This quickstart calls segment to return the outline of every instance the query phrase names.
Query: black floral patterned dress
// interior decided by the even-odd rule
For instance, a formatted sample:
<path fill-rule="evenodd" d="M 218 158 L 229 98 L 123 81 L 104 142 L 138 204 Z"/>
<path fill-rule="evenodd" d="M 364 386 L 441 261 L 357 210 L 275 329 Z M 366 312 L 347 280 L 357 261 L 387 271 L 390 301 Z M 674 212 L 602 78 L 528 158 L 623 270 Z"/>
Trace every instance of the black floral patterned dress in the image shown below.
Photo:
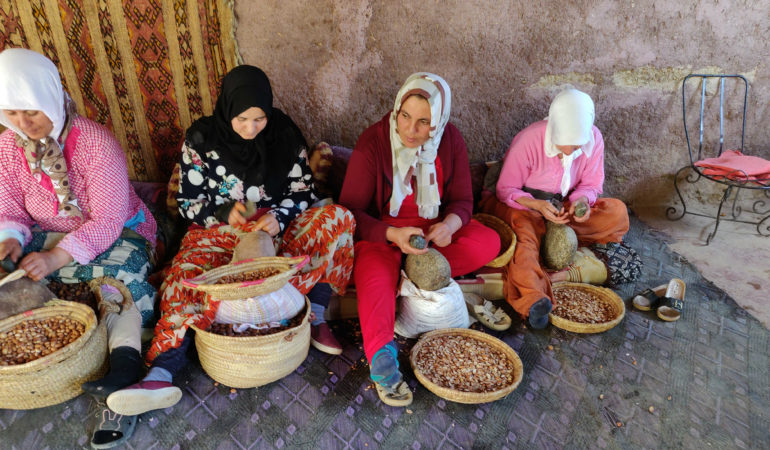
<path fill-rule="evenodd" d="M 296 216 L 318 200 L 313 190 L 312 173 L 308 163 L 306 149 L 300 150 L 298 159 L 288 174 L 283 194 L 278 198 L 272 198 L 267 193 L 264 185 L 248 185 L 222 163 L 216 149 L 201 151 L 194 149 L 190 142 L 186 142 L 182 149 L 182 157 L 180 167 L 180 186 L 177 198 L 179 209 L 183 216 L 202 226 L 210 227 L 222 223 L 217 215 L 223 205 L 239 202 L 252 201 L 259 208 L 270 208 L 269 214 L 273 214 L 279 223 L 282 233 Z"/>

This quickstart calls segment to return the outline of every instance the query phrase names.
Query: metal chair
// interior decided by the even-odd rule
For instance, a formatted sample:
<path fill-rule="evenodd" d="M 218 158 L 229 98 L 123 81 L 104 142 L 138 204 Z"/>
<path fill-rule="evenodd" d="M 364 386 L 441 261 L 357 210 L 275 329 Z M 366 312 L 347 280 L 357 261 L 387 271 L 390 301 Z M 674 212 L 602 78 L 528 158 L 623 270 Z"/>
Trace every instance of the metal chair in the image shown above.
<path fill-rule="evenodd" d="M 689 164 L 678 170 L 674 178 L 674 186 L 682 205 L 682 210 L 678 214 L 675 206 L 667 207 L 666 214 L 670 220 L 678 220 L 688 214 L 716 219 L 714 228 L 705 241 L 707 246 L 717 232 L 721 220 L 745 223 L 756 225 L 758 233 L 763 236 L 770 236 L 770 208 L 764 198 L 753 202 L 751 212 L 761 217 L 756 221 L 740 219 L 743 210 L 737 202 L 741 189 L 760 190 L 764 196 L 770 199 L 770 176 L 765 175 L 759 178 L 740 170 L 714 175 L 707 174 L 696 163 L 707 158 L 720 157 L 725 149 L 725 128 L 727 124 L 737 129 L 735 114 L 740 113 L 740 148 L 732 147 L 744 154 L 744 144 L 748 90 L 748 83 L 745 77 L 738 75 L 690 74 L 684 78 L 682 85 L 682 104 L 684 128 L 689 156 Z M 682 173 L 688 170 L 692 172 L 682 179 L 692 185 L 702 179 L 723 185 L 724 189 L 715 215 L 704 214 L 688 210 L 679 185 Z M 707 87 L 709 79 L 718 79 L 718 104 L 710 104 L 709 113 L 718 105 L 719 138 L 718 143 L 704 141 L 704 122 L 708 120 L 705 114 L 707 103 Z M 700 82 L 700 108 L 697 153 L 695 152 L 688 127 L 687 105 L 688 99 L 688 85 L 697 88 L 697 82 Z M 732 82 L 734 89 L 738 91 L 738 99 L 727 106 L 725 99 L 725 81 Z M 724 204 L 728 201 L 734 192 L 730 214 L 723 217 L 722 210 Z M 739 101 L 742 93 L 742 105 Z M 734 140 L 737 133 L 732 134 Z"/>

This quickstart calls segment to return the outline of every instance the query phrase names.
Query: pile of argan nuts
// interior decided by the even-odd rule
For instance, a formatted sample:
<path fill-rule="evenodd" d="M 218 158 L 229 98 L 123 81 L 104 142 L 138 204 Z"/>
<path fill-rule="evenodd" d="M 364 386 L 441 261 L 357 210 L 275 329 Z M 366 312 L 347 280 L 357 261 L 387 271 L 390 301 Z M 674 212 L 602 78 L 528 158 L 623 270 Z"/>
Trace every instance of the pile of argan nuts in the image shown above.
<path fill-rule="evenodd" d="M 611 306 L 592 293 L 578 289 L 568 288 L 554 289 L 554 296 L 556 301 L 556 305 L 553 310 L 553 314 L 570 321 L 581 323 L 590 324 L 607 323 L 615 318 L 615 312 Z"/>
<path fill-rule="evenodd" d="M 281 270 L 271 267 L 268 267 L 237 274 L 226 275 L 217 280 L 216 284 L 224 284 L 260 280 L 280 273 Z"/>
<path fill-rule="evenodd" d="M 62 283 L 58 281 L 49 281 L 47 288 L 53 293 L 56 298 L 75 302 L 83 304 L 92 308 L 98 316 L 97 299 L 88 283 L 81 282 L 77 283 Z"/>
<path fill-rule="evenodd" d="M 487 343 L 467 336 L 457 335 L 455 336 L 440 336 L 429 340 L 420 347 L 416 356 L 416 363 L 417 369 L 432 382 L 442 387 L 464 392 L 478 393 L 493 392 L 512 384 L 517 375 L 512 362 L 504 353 L 494 348 Z"/>
<path fill-rule="evenodd" d="M 28 320 L 17 324 L 7 331 L 0 333 L 0 366 L 24 364 L 50 354 L 73 342 L 81 336 L 85 330 L 84 324 L 76 320 L 59 316 L 49 317 L 50 318 Z"/>
<path fill-rule="evenodd" d="M 241 324 L 217 323 L 212 323 L 208 330 L 211 333 L 231 337 L 247 337 L 271 335 L 300 325 L 305 315 L 306 307 L 305 307 L 293 318 L 289 320 L 288 324 L 275 327 L 253 328 L 249 328 L 241 332 L 236 332 L 234 328 Z"/>

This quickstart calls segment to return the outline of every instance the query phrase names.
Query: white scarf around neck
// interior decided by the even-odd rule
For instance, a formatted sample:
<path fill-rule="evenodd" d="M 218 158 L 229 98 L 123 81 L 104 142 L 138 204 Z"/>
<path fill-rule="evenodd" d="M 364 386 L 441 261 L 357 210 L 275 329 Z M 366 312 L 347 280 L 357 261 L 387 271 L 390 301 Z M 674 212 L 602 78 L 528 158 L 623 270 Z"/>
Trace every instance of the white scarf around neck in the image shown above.
<path fill-rule="evenodd" d="M 393 171 L 393 189 L 389 205 L 390 216 L 397 216 L 404 198 L 412 194 L 411 177 L 416 177 L 416 200 L 419 216 L 428 219 L 436 218 L 439 213 L 440 199 L 436 175 L 435 160 L 444 130 L 449 120 L 451 105 L 451 91 L 445 80 L 435 74 L 419 72 L 409 76 L 397 95 L 394 107 L 390 117 L 390 136 Z M 397 118 L 403 103 L 408 97 L 417 94 L 425 97 L 430 105 L 431 117 L 429 138 L 420 148 L 407 148 L 399 137 L 397 127 Z"/>

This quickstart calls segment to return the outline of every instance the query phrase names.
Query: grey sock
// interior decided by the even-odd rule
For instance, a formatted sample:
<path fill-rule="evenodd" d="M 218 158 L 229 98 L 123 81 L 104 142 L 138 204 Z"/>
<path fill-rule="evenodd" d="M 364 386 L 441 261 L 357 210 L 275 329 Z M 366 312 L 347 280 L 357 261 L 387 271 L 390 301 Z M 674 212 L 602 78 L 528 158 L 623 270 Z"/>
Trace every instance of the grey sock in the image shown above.
<path fill-rule="evenodd" d="M 161 367 L 152 367 L 147 375 L 142 381 L 164 381 L 172 384 L 173 379 L 172 374 L 167 370 Z"/>
<path fill-rule="evenodd" d="M 315 326 L 325 322 L 324 313 L 325 315 L 325 307 L 319 304 L 315 303 L 311 303 L 311 310 L 315 315 L 315 320 L 311 324 Z"/>

